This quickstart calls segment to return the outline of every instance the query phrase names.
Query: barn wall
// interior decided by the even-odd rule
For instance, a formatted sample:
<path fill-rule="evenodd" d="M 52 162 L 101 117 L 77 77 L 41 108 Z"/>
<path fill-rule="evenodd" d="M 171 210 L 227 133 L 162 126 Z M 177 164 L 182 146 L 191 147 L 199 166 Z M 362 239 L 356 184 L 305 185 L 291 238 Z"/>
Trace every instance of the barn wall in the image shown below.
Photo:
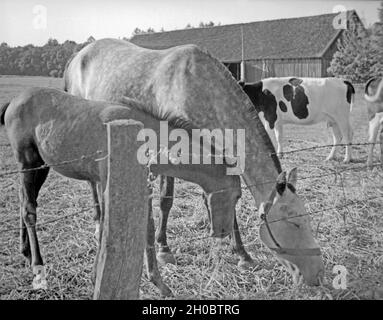
<path fill-rule="evenodd" d="M 332 60 L 335 53 L 338 49 L 337 45 L 338 41 L 339 40 L 335 41 L 334 42 L 328 49 L 323 56 L 322 61 L 323 68 L 322 71 L 322 76 L 325 77 L 330 76 L 327 70 L 330 65 Z M 341 37 L 340 38 L 341 40 Z"/>
<path fill-rule="evenodd" d="M 246 82 L 252 82 L 257 81 L 264 78 L 271 77 L 283 77 L 287 76 L 306 77 L 323 77 L 323 63 L 321 58 L 311 58 L 309 59 L 280 59 L 266 60 L 264 61 L 260 60 L 256 60 L 246 61 Z"/>

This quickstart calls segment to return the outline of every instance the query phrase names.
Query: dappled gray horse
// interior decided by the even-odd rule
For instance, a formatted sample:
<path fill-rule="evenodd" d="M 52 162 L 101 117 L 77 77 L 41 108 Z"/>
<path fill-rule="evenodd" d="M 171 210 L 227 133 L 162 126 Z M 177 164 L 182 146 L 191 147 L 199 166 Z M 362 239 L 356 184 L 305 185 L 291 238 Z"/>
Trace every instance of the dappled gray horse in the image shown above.
<path fill-rule="evenodd" d="M 276 193 L 275 181 L 282 172 L 281 166 L 269 137 L 256 113 L 251 111 L 254 106 L 227 69 L 215 58 L 193 45 L 186 45 L 163 50 L 148 50 L 125 41 L 112 39 L 104 39 L 96 41 L 84 48 L 69 61 L 65 73 L 65 88 L 69 93 L 90 99 L 117 101 L 123 96 L 128 96 L 141 101 L 159 115 L 175 114 L 194 123 L 197 127 L 211 130 L 216 129 L 244 129 L 246 133 L 245 145 L 246 151 L 245 167 L 242 176 L 258 205 L 261 212 L 265 211 L 263 225 L 268 228 L 261 227 L 261 238 L 268 248 L 275 251 L 293 275 L 294 279 L 298 279 L 301 272 L 307 284 L 318 284 L 324 269 L 322 258 L 311 231 L 310 222 L 303 205 L 294 188 L 288 188 L 289 182 L 285 175 L 281 177 L 280 187 Z M 166 221 L 172 202 L 174 180 L 170 178 L 161 178 L 161 204 L 160 227 L 156 237 L 160 247 L 159 258 L 165 261 L 175 261 L 166 242 Z M 252 265 L 253 261 L 243 247 L 235 217 L 233 235 L 234 247 L 240 258 L 239 265 Z M 296 181 L 294 171 L 289 180 Z"/>
<path fill-rule="evenodd" d="M 142 122 L 145 128 L 151 128 L 159 138 L 160 120 L 169 121 L 170 128 L 182 128 L 188 136 L 193 124 L 172 114 L 161 116 L 150 108 L 131 99 L 123 98 L 123 105 L 85 100 L 54 89 L 33 88 L 25 91 L 11 101 L 0 108 L 0 124 L 5 126 L 8 137 L 20 170 L 25 170 L 20 173 L 20 219 L 21 223 L 20 236 L 21 253 L 30 261 L 34 274 L 33 287 L 37 289 L 47 287 L 42 257 L 40 252 L 36 230 L 36 210 L 39 191 L 49 173 L 49 166 L 36 170 L 27 170 L 50 164 L 65 163 L 51 168 L 66 177 L 89 181 L 95 190 L 95 185 L 101 186 L 101 196 L 106 186 L 107 173 L 106 160 L 101 160 L 107 151 L 107 135 L 105 123 L 117 119 L 132 119 Z M 211 236 L 223 238 L 232 231 L 236 204 L 241 193 L 239 176 L 226 174 L 227 164 L 177 164 L 179 165 L 156 163 L 152 161 L 149 168 L 155 174 L 162 174 L 187 180 L 199 184 L 208 196 L 207 200 L 211 222 Z M 158 286 L 162 295 L 171 295 L 169 288 L 164 284 L 158 271 L 154 247 L 154 225 L 150 214 L 148 218 L 148 226 L 146 252 L 146 263 L 150 280 Z M 190 143 L 195 143 L 200 147 L 200 141 L 190 139 Z M 81 159 L 81 161 L 71 161 L 75 159 Z M 136 152 L 133 146 L 131 152 Z M 103 210 L 101 210 L 101 223 Z M 156 153 L 160 150 L 152 150 Z M 102 232 L 100 232 L 100 244 Z"/>

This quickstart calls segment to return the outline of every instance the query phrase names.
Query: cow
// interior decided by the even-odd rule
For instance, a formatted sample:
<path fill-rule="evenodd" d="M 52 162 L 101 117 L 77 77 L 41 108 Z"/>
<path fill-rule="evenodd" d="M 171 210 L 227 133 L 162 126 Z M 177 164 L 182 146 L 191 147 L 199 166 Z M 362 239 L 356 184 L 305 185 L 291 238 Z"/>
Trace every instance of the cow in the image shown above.
<path fill-rule="evenodd" d="M 326 121 L 333 131 L 333 146 L 329 155 L 326 159 L 327 161 L 335 158 L 336 149 L 336 145 L 340 143 L 343 137 L 346 146 L 346 153 L 343 161 L 347 163 L 351 161 L 351 149 L 350 145 L 352 141 L 353 133 L 350 123 L 350 114 L 354 100 L 355 90 L 352 84 L 348 81 L 336 78 L 309 78 L 284 77 L 280 78 L 269 78 L 253 83 L 238 82 L 249 97 L 260 116 L 269 134 L 274 130 L 277 146 L 277 152 L 281 157 L 283 154 L 282 142 L 283 138 L 283 124 L 289 124 L 310 125 Z"/>
<path fill-rule="evenodd" d="M 380 129 L 380 136 L 381 148 L 380 161 L 383 162 L 383 148 L 382 144 L 383 140 L 383 77 L 374 77 L 367 81 L 365 88 L 365 98 L 367 102 L 367 111 L 369 123 L 369 133 L 368 142 L 370 143 L 368 153 L 367 164 L 371 169 L 373 161 L 373 151 L 377 138 Z"/>

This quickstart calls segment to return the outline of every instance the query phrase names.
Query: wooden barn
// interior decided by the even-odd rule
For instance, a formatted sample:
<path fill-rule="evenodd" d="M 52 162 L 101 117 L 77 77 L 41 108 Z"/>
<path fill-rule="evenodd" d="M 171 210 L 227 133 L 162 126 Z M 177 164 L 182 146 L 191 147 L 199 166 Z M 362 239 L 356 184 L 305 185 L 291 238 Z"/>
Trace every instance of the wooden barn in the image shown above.
<path fill-rule="evenodd" d="M 333 56 L 337 49 L 337 40 L 341 38 L 345 29 L 335 28 L 338 14 L 326 14 L 322 15 L 236 24 L 202 28 L 196 28 L 135 35 L 130 41 L 142 47 L 154 49 L 162 49 L 185 44 L 194 44 L 206 49 L 228 67 L 235 78 L 250 82 L 269 77 L 295 76 L 302 77 L 324 77 L 329 76 L 327 71 Z M 355 11 L 348 11 L 345 15 L 348 21 L 363 25 Z"/>

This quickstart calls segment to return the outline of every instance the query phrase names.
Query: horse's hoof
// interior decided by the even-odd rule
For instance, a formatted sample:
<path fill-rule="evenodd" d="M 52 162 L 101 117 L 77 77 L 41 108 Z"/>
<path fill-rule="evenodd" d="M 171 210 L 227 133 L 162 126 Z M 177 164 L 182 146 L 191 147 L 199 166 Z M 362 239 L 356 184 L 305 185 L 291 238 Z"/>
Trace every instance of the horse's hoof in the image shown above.
<path fill-rule="evenodd" d="M 330 157 L 330 156 L 326 158 L 325 161 L 326 162 L 327 162 L 331 161 L 335 159 L 335 157 Z"/>
<path fill-rule="evenodd" d="M 243 270 L 247 270 L 255 268 L 255 267 L 259 265 L 257 264 L 252 260 L 244 260 L 242 259 L 238 262 L 237 267 Z"/>
<path fill-rule="evenodd" d="M 160 289 L 160 292 L 161 296 L 166 297 L 172 297 L 174 296 L 171 290 L 167 285 L 163 284 Z"/>
<path fill-rule="evenodd" d="M 168 252 L 159 252 L 157 255 L 157 259 L 158 263 L 163 264 L 168 264 L 166 263 L 172 264 L 176 264 L 176 261 L 172 253 Z"/>
<path fill-rule="evenodd" d="M 47 280 L 45 279 L 40 279 L 34 278 L 32 284 L 33 291 L 34 290 L 46 290 L 48 289 Z"/>
<path fill-rule="evenodd" d="M 351 163 L 351 159 L 344 159 L 343 162 L 344 164 L 348 164 Z"/>

